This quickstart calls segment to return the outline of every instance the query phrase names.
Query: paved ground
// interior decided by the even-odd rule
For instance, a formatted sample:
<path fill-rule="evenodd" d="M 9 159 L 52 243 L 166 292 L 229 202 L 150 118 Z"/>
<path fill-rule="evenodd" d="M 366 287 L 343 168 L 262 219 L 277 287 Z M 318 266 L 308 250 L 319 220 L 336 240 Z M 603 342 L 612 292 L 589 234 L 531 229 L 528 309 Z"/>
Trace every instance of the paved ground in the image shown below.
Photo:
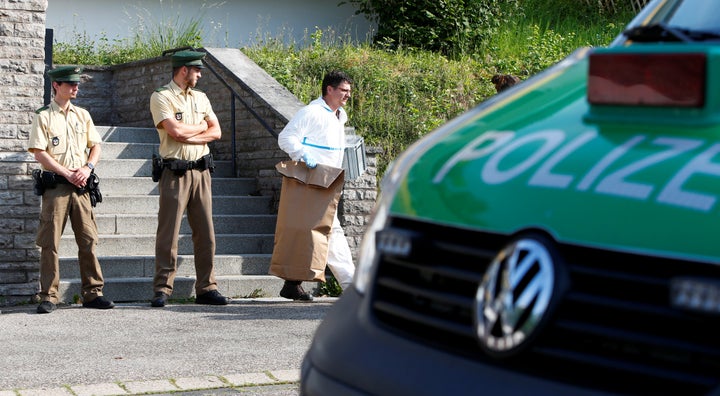
<path fill-rule="evenodd" d="M 151 308 L 148 303 L 117 304 L 115 309 L 105 311 L 88 309 L 75 305 L 62 307 L 50 314 L 35 314 L 35 306 L 0 308 L 0 395 L 115 395 L 119 394 L 226 395 L 232 394 L 255 395 L 297 395 L 300 363 L 317 327 L 337 298 L 319 298 L 311 303 L 300 303 L 278 298 L 236 299 L 228 306 L 204 306 L 192 304 L 171 304 L 164 308 Z"/>

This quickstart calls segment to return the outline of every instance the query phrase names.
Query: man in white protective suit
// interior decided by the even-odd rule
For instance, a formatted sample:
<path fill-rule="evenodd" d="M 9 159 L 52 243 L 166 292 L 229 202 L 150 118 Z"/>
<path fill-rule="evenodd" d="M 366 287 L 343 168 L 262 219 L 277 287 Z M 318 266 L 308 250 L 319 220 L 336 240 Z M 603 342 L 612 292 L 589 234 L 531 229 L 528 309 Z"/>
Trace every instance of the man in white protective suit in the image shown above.
<path fill-rule="evenodd" d="M 352 79 L 342 71 L 331 71 L 325 75 L 322 84 L 322 95 L 297 112 L 281 132 L 278 139 L 279 147 L 289 155 L 292 160 L 305 162 L 309 168 L 314 168 L 319 164 L 342 168 L 345 145 L 345 127 L 348 117 L 343 107 L 351 96 Z M 334 217 L 329 239 L 327 265 L 344 291 L 351 284 L 355 268 L 348 243 L 336 213 Z M 313 297 L 302 289 L 301 281 L 286 280 L 279 296 L 295 300 L 310 301 Z"/>

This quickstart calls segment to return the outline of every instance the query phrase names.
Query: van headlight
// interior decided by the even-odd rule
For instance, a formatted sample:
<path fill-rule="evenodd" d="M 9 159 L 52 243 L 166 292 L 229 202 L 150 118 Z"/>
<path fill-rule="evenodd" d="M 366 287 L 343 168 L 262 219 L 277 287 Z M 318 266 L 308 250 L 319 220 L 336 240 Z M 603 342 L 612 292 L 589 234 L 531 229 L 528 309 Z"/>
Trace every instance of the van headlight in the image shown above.
<path fill-rule="evenodd" d="M 385 227 L 393 200 L 405 177 L 411 163 L 407 159 L 409 155 L 414 150 L 409 150 L 399 156 L 397 160 L 390 163 L 381 182 L 379 195 L 372 213 L 371 218 L 358 252 L 358 260 L 353 281 L 356 289 L 359 293 L 364 294 L 367 290 L 377 266 L 378 254 L 376 243 L 376 234 Z"/>
<path fill-rule="evenodd" d="M 358 260 L 353 281 L 355 288 L 359 293 L 364 294 L 371 281 L 374 272 L 377 253 L 376 244 L 376 233 L 383 228 L 387 220 L 388 208 L 391 202 L 391 199 L 383 199 L 383 194 L 381 194 L 373 211 L 372 217 L 360 246 L 358 254 Z"/>

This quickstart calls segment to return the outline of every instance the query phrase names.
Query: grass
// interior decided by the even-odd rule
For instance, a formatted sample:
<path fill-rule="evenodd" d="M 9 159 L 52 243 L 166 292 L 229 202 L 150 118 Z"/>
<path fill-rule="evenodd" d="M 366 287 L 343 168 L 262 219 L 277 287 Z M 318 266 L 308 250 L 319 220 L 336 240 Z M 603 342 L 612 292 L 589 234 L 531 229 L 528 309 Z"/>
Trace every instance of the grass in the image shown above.
<path fill-rule="evenodd" d="M 352 42 L 343 34 L 330 30 L 319 29 L 308 34 L 301 43 L 289 42 L 286 37 L 267 37 L 258 32 L 255 44 L 240 49 L 305 103 L 319 96 L 320 82 L 324 73 L 332 69 L 343 69 L 355 79 L 353 97 L 347 107 L 349 122 L 364 139 L 367 146 L 383 148 L 378 160 L 378 176 L 382 175 L 389 162 L 412 143 L 445 122 L 495 94 L 490 78 L 496 73 L 510 73 L 525 79 L 560 60 L 579 47 L 607 45 L 633 16 L 629 11 L 611 15 L 599 10 L 592 12 L 576 0 L 524 0 L 524 13 L 515 16 L 513 24 L 500 26 L 482 46 L 480 51 L 451 59 L 435 53 L 410 49 L 389 49 L 379 45 Z M 55 43 L 54 62 L 58 64 L 115 64 L 157 56 L 164 49 L 186 46 L 202 47 L 200 15 L 186 19 L 171 17 L 161 21 L 138 17 L 139 25 L 133 38 L 123 40 L 110 40 L 102 36 L 96 41 L 77 31 L 73 43 Z"/>
<path fill-rule="evenodd" d="M 342 294 L 342 289 L 336 279 L 332 276 L 328 275 L 326 278 L 326 282 L 319 282 L 315 296 L 324 296 L 337 297 Z"/>
<path fill-rule="evenodd" d="M 242 48 L 243 52 L 297 96 L 305 104 L 318 96 L 320 81 L 324 72 L 337 68 L 347 71 L 354 79 L 353 97 L 347 107 L 349 122 L 364 139 L 366 145 L 383 148 L 378 160 L 378 174 L 382 175 L 388 163 L 410 144 L 447 121 L 497 93 L 489 80 L 496 73 L 510 73 L 525 79 L 562 59 L 579 47 L 607 45 L 620 31 L 624 23 L 602 21 L 602 25 L 590 29 L 554 30 L 550 25 L 527 20 L 522 23 L 501 30 L 487 44 L 482 52 L 451 59 L 435 53 L 406 49 L 390 51 L 366 44 L 329 45 L 328 32 L 316 31 L 315 37 L 323 37 L 326 41 L 311 40 L 311 45 L 304 47 L 282 44 L 284 40 L 266 40 L 253 46 Z"/>
<path fill-rule="evenodd" d="M 254 289 L 251 293 L 245 296 L 239 297 L 242 298 L 258 298 L 267 297 L 267 294 L 261 289 Z"/>

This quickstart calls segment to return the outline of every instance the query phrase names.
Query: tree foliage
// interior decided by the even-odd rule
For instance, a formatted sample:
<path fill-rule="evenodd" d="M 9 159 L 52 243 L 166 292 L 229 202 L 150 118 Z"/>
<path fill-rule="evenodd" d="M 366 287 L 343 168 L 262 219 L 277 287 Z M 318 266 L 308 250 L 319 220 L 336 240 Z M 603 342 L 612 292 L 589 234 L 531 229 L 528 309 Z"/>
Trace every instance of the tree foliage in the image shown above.
<path fill-rule="evenodd" d="M 454 56 L 475 52 L 500 24 L 508 23 L 513 15 L 519 8 L 518 0 L 351 0 L 347 1 L 356 6 L 359 13 L 377 24 L 377 33 L 374 39 L 375 43 L 390 48 L 414 48 L 438 52 L 445 55 Z"/>

